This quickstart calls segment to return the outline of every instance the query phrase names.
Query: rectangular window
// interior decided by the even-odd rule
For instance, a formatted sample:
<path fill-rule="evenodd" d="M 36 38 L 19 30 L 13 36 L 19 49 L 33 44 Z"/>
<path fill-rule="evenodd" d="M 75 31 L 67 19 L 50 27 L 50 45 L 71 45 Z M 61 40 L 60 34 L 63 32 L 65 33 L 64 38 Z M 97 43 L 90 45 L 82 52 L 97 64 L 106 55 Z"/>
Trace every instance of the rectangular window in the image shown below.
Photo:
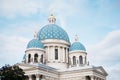
<path fill-rule="evenodd" d="M 55 49 L 55 60 L 58 60 L 58 49 Z"/>

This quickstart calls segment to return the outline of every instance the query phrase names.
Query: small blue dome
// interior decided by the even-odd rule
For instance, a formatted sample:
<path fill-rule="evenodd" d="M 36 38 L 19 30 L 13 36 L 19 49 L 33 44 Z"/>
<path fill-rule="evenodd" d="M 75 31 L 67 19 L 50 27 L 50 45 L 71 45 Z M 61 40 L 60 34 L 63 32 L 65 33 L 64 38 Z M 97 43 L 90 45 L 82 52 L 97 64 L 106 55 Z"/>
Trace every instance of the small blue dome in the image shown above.
<path fill-rule="evenodd" d="M 40 40 L 51 39 L 55 39 L 64 40 L 68 42 L 70 42 L 69 39 L 68 34 L 64 31 L 66 30 L 64 30 L 60 27 L 58 25 L 52 24 L 51 24 L 44 26 L 38 33 L 38 39 Z"/>
<path fill-rule="evenodd" d="M 43 44 L 37 39 L 33 39 L 30 41 L 29 42 L 27 46 L 27 48 L 43 48 Z"/>
<path fill-rule="evenodd" d="M 26 58 L 26 54 L 24 54 L 23 59 L 24 61 Z"/>
<path fill-rule="evenodd" d="M 86 51 L 85 47 L 79 42 L 75 42 L 70 46 L 69 51 L 80 50 Z"/>

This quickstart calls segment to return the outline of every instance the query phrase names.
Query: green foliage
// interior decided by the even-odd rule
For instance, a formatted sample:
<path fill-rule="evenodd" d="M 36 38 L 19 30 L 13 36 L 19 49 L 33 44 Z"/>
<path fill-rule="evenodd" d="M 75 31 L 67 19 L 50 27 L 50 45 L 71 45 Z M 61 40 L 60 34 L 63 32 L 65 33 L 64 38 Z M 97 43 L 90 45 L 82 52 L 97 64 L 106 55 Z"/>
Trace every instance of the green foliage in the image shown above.
<path fill-rule="evenodd" d="M 25 80 L 25 75 L 23 74 L 25 74 L 22 69 L 15 65 L 14 66 L 6 65 L 1 68 L 0 69 L 0 76 L 1 80 Z"/>

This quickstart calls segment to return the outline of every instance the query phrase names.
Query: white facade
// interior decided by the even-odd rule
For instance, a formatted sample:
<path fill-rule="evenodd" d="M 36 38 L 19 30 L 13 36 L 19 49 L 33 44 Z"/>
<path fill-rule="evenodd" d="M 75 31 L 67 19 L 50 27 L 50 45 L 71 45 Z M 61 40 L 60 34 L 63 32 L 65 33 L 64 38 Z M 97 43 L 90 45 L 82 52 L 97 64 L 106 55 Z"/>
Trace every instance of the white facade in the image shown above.
<path fill-rule="evenodd" d="M 76 38 L 74 43 L 72 45 L 70 42 L 66 32 L 55 24 L 56 19 L 51 13 L 51 15 L 48 20 L 49 20 L 50 26 L 49 24 L 41 29 L 39 33 L 34 35 L 35 39 L 31 40 L 28 44 L 27 48 L 25 51 L 25 55 L 22 63 L 16 64 L 24 70 L 26 76 L 26 80 L 106 80 L 107 73 L 105 71 L 101 66 L 98 67 L 90 66 L 87 61 L 87 53 L 85 48 L 78 40 L 78 38 Z"/>

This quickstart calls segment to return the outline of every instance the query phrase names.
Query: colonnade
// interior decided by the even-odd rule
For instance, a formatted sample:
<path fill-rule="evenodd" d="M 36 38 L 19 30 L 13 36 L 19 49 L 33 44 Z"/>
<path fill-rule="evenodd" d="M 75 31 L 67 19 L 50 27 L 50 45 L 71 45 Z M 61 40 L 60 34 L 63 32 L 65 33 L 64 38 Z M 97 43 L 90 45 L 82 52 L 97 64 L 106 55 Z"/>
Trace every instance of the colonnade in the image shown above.
<path fill-rule="evenodd" d="M 26 61 L 24 62 L 29 63 L 44 63 L 44 55 L 43 54 L 35 53 L 33 54 L 26 54 Z M 35 57 L 35 55 L 36 55 L 36 56 Z"/>
<path fill-rule="evenodd" d="M 70 60 L 71 60 L 72 63 L 71 66 L 82 66 L 87 64 L 86 60 L 87 62 L 86 57 L 87 56 L 78 55 L 80 56 L 71 56 Z M 80 58 L 81 56 L 81 60 Z"/>
<path fill-rule="evenodd" d="M 68 48 L 67 47 L 57 46 L 47 46 L 45 47 L 46 51 L 46 60 L 48 63 L 51 62 L 58 62 L 62 63 L 63 62 L 68 63 Z M 56 61 L 55 56 L 55 49 L 58 49 L 58 59 Z"/>
<path fill-rule="evenodd" d="M 94 76 L 90 76 L 91 80 L 107 80 L 99 77 Z"/>
<path fill-rule="evenodd" d="M 26 80 L 59 80 L 57 78 L 49 77 L 51 76 L 46 76 L 39 74 L 31 74 L 33 75 L 28 75 L 26 76 Z"/>

